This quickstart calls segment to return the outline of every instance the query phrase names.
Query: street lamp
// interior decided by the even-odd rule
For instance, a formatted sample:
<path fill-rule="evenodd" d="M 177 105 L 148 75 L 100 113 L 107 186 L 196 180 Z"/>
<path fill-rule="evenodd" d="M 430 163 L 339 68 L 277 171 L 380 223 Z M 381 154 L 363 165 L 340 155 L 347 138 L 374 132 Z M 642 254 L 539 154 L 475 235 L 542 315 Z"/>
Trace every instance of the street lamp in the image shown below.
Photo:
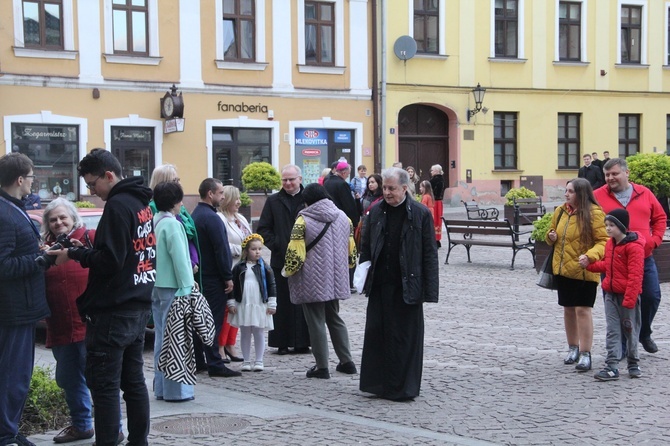
<path fill-rule="evenodd" d="M 473 96 L 475 101 L 475 109 L 467 109 L 468 119 L 468 123 L 472 117 L 480 111 L 482 110 L 482 104 L 484 96 L 486 92 L 486 89 L 481 87 L 481 86 L 478 82 L 477 86 L 472 91 Z"/>

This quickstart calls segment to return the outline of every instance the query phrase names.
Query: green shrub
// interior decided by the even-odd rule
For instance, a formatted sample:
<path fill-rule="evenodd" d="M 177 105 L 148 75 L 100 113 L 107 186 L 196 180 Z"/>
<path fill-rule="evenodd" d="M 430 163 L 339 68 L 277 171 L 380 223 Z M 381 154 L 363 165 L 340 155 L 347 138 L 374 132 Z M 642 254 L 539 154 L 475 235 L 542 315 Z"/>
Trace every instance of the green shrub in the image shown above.
<path fill-rule="evenodd" d="M 267 195 L 268 191 L 281 188 L 281 177 L 279 173 L 271 164 L 264 162 L 256 162 L 248 165 L 243 169 L 241 179 L 244 186 L 247 191 L 262 190 Z"/>
<path fill-rule="evenodd" d="M 37 433 L 43 433 L 47 431 L 60 429 L 68 425 L 70 421 L 69 412 L 65 399 L 65 395 L 63 390 L 59 388 L 52 376 L 52 369 L 35 366 L 33 372 L 28 397 L 25 406 L 20 426 L 20 430 L 22 434 L 28 436 Z"/>
<path fill-rule="evenodd" d="M 509 206 L 514 206 L 514 198 L 533 198 L 537 197 L 536 193 L 533 191 L 524 187 L 519 188 L 513 188 L 508 191 L 505 195 L 506 200 L 507 200 L 505 204 Z"/>
<path fill-rule="evenodd" d="M 96 206 L 92 202 L 86 201 L 77 201 L 73 204 L 78 208 L 95 208 Z"/>
<path fill-rule="evenodd" d="M 551 226 L 553 212 L 547 212 L 539 219 L 532 222 L 534 228 L 531 234 L 531 238 L 536 241 L 545 242 L 547 234 Z"/>
<path fill-rule="evenodd" d="M 250 197 L 247 192 L 241 192 L 240 194 L 240 198 L 241 206 L 244 207 L 250 206 L 253 202 L 253 201 Z"/>
<path fill-rule="evenodd" d="M 638 154 L 631 156 L 626 159 L 630 171 L 629 178 L 632 182 L 646 186 L 657 196 L 665 197 L 670 195 L 670 157 L 662 153 L 659 154 L 650 153 L 646 154 Z"/>

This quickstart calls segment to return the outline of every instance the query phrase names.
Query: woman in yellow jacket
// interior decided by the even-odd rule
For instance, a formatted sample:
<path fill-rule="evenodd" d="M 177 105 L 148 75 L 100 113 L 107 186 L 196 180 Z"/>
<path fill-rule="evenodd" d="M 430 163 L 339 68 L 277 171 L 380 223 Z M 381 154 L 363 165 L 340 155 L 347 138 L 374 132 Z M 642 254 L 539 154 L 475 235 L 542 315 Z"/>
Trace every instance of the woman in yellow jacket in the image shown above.
<path fill-rule="evenodd" d="M 599 260 L 604 256 L 605 245 L 608 237 L 605 230 L 604 220 L 605 214 L 595 200 L 590 182 L 582 178 L 576 178 L 567 183 L 565 195 L 566 202 L 555 210 L 550 230 L 546 237 L 546 243 L 554 246 L 553 263 L 553 271 L 556 280 L 559 305 L 564 308 L 564 322 L 569 349 L 565 364 L 577 363 L 576 368 L 580 373 L 591 369 L 591 351 L 593 335 L 592 309 L 596 299 L 597 286 L 600 279 L 599 275 L 585 270 L 579 263 L 580 256 L 585 256 L 592 262 Z"/>

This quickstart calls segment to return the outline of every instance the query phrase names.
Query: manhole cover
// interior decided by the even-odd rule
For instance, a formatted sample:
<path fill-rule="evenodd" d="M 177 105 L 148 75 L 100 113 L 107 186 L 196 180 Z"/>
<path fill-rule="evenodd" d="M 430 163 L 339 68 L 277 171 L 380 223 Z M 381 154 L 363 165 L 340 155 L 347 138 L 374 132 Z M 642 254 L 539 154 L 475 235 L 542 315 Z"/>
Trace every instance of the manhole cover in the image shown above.
<path fill-rule="evenodd" d="M 180 417 L 175 417 L 157 422 L 152 422 L 151 429 L 158 432 L 180 435 L 207 435 L 219 433 L 231 432 L 243 429 L 251 424 L 246 420 L 238 417 L 219 415 L 204 415 L 192 415 Z"/>

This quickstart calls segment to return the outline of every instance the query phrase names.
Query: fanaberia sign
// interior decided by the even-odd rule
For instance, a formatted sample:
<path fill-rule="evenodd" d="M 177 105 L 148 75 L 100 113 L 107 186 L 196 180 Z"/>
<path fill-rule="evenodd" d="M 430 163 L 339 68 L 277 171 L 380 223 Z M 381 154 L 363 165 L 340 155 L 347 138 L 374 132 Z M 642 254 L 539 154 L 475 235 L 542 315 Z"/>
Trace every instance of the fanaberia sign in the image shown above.
<path fill-rule="evenodd" d="M 223 112 L 254 113 L 267 113 L 268 109 L 267 105 L 258 104 L 256 105 L 248 105 L 243 102 L 240 104 L 227 104 L 220 101 L 218 103 L 218 110 Z"/>

